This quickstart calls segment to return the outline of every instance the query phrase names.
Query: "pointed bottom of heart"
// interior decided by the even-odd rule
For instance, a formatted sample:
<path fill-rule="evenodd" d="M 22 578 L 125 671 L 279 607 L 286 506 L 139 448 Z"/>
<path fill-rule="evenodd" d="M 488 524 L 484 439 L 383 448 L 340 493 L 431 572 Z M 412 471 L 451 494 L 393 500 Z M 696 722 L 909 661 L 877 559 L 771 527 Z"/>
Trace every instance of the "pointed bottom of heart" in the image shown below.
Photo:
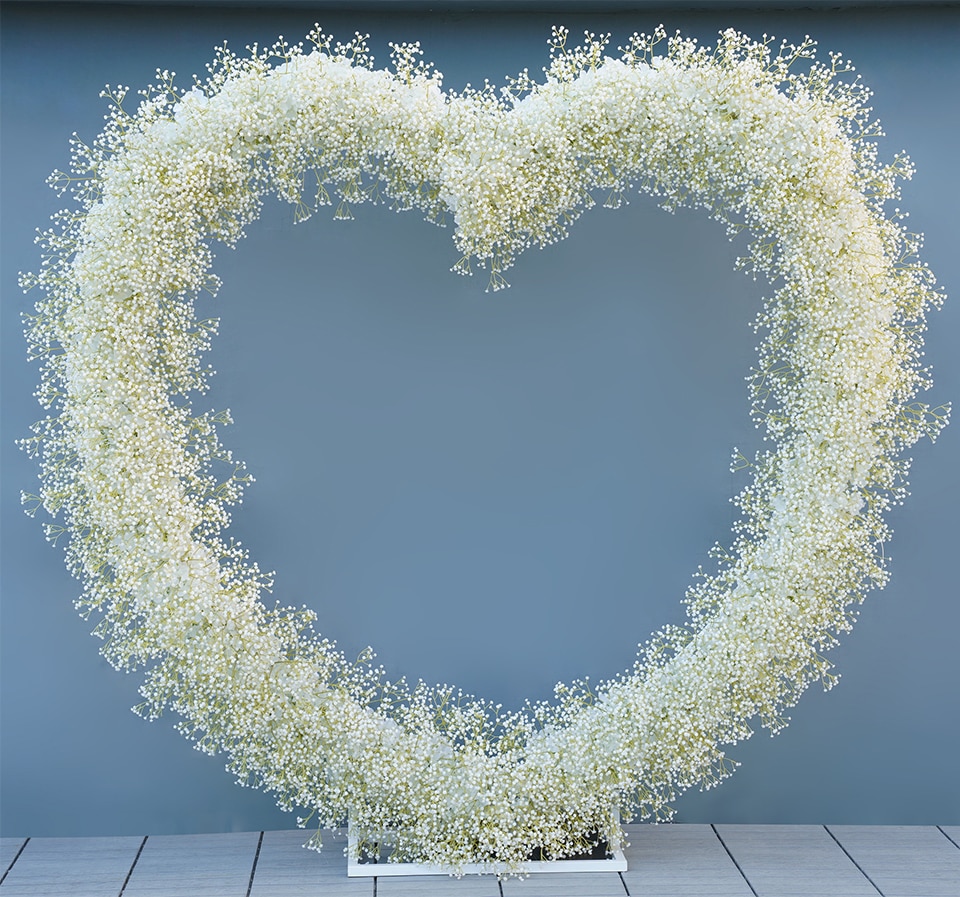
<path fill-rule="evenodd" d="M 379 844 L 366 844 L 362 852 L 358 848 L 356 835 L 348 823 L 347 877 L 379 877 L 441 875 L 450 875 L 450 869 L 441 865 L 390 861 L 391 839 L 389 831 Z M 627 861 L 622 849 L 610 851 L 607 842 L 601 841 L 589 851 L 566 859 L 539 859 L 543 851 L 535 851 L 524 865 L 525 874 L 620 872 L 628 871 Z M 494 863 L 465 864 L 461 871 L 463 875 L 486 874 L 499 874 L 507 870 L 502 865 Z"/>

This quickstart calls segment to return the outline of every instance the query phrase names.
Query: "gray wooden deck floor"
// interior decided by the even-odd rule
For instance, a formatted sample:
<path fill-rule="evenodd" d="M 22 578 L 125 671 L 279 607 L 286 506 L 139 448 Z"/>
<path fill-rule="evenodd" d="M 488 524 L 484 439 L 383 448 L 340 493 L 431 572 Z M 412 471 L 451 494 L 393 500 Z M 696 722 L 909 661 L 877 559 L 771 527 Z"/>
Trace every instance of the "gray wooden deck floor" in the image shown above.
<path fill-rule="evenodd" d="M 442 877 L 347 879 L 342 838 L 328 834 L 322 854 L 302 849 L 305 833 L 299 830 L 205 835 L 92 838 L 0 838 L 0 897 L 148 897 L 410 897 L 416 895 L 448 897 L 774 897 L 960 897 L 960 826 L 861 826 L 627 825 L 629 871 L 624 873 L 544 874 L 498 883 L 494 877 L 469 877 L 459 880 Z"/>

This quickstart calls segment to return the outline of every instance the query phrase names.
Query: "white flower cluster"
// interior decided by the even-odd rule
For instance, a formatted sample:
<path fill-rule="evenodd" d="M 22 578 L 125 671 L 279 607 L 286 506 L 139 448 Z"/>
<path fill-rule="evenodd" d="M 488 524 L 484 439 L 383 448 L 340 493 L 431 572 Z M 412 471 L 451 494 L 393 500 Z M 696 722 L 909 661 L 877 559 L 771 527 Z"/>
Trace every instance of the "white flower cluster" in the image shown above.
<path fill-rule="evenodd" d="M 72 172 L 52 176 L 78 199 L 43 236 L 48 262 L 23 282 L 46 293 L 28 327 L 32 352 L 44 361 L 40 401 L 52 411 L 26 443 L 42 462 L 42 489 L 35 502 L 63 523 L 49 525 L 50 538 L 66 532 L 68 565 L 85 585 L 80 607 L 98 615 L 104 653 L 116 667 L 145 669 L 142 712 L 154 716 L 170 706 L 202 749 L 225 754 L 240 781 L 271 790 L 284 808 L 303 807 L 322 825 L 339 824 L 347 813 L 362 839 L 397 830 L 397 858 L 444 864 L 454 872 L 469 861 L 517 872 L 536 849 L 551 857 L 569 856 L 597 837 L 620 843 L 616 807 L 627 818 L 663 814 L 679 789 L 714 784 L 732 771 L 722 748 L 750 735 L 754 718 L 776 732 L 788 708 L 812 681 L 832 682 L 825 655 L 869 588 L 883 583 L 884 511 L 904 495 L 904 447 L 944 426 L 947 413 L 913 401 L 927 380 L 919 359 L 925 309 L 941 300 L 917 255 L 918 243 L 886 209 L 909 163 L 879 164 L 862 86 L 841 77 L 846 63 L 814 61 L 812 42 L 778 48 L 726 31 L 712 51 L 680 38 L 635 36 L 619 59 L 606 58 L 604 37 L 571 49 L 558 28 L 543 84 L 523 74 L 505 89 L 446 93 L 415 45 L 394 47 L 394 70 L 374 70 L 362 38 L 337 46 L 316 31 L 312 49 L 284 44 L 244 59 L 223 51 L 205 81 L 182 93 L 166 72 L 128 114 L 123 89 L 112 90 L 109 124 L 92 147 L 76 141 Z M 296 205 L 303 215 L 328 202 L 344 217 L 353 203 L 384 199 L 438 219 L 452 214 L 464 271 L 472 257 L 490 265 L 494 289 L 518 252 L 556 240 L 598 194 L 615 203 L 630 188 L 657 195 L 665 206 L 694 205 L 753 235 L 748 264 L 778 284 L 757 325 L 765 335 L 752 381 L 755 415 L 775 447 L 753 461 L 734 543 L 688 593 L 689 623 L 655 634 L 632 670 L 598 688 L 558 686 L 556 703 L 510 713 L 445 687 L 392 683 L 368 662 L 349 663 L 315 631 L 310 611 L 261 604 L 266 577 L 224 534 L 247 477 L 218 439 L 227 415 L 194 414 L 189 401 L 207 382 L 201 356 L 217 326 L 194 316 L 193 297 L 213 289 L 211 241 L 236 242 L 271 192 Z"/>

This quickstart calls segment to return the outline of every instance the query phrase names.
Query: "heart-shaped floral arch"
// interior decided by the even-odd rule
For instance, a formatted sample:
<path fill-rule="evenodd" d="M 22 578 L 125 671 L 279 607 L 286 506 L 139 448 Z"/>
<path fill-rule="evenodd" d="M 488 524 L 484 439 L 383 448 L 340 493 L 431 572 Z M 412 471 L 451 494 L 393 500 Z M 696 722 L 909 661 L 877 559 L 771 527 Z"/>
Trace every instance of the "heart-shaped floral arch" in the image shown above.
<path fill-rule="evenodd" d="M 754 717 L 776 732 L 783 713 L 814 679 L 831 684 L 825 652 L 852 623 L 851 607 L 883 581 L 884 511 L 904 494 L 904 447 L 944 426 L 947 414 L 913 401 L 926 379 L 919 362 L 924 310 L 941 299 L 916 253 L 918 242 L 884 209 L 911 168 L 903 157 L 879 164 L 862 86 L 836 76 L 848 69 L 839 58 L 816 64 L 811 41 L 778 50 L 727 31 L 711 51 L 681 38 L 634 36 L 618 60 L 604 57 L 604 38 L 571 49 L 559 28 L 543 84 L 522 76 L 503 89 L 446 93 L 415 45 L 394 47 L 394 71 L 375 71 L 362 40 L 336 46 L 316 31 L 311 51 L 283 44 L 245 59 L 223 51 L 205 82 L 179 92 L 165 73 L 130 114 L 118 87 L 107 127 L 92 147 L 76 142 L 72 173 L 53 176 L 80 201 L 44 238 L 49 255 L 42 271 L 23 280 L 46 293 L 28 330 L 33 352 L 44 361 L 41 401 L 54 410 L 25 442 L 42 459 L 42 491 L 35 501 L 64 522 L 48 526 L 51 537 L 66 531 L 68 567 L 85 583 L 81 608 L 98 614 L 104 655 L 118 667 L 146 669 L 142 712 L 154 717 L 169 705 L 182 717 L 181 728 L 205 750 L 226 753 L 238 779 L 274 792 L 283 807 L 307 807 L 321 825 L 339 824 L 347 813 L 361 838 L 397 830 L 397 857 L 458 867 L 474 861 L 516 870 L 536 847 L 557 857 L 577 852 L 590 832 L 620 842 L 616 808 L 627 816 L 657 814 L 680 788 L 715 783 L 731 771 L 722 747 L 749 736 Z M 296 205 L 304 215 L 330 201 L 346 216 L 351 203 L 379 199 L 455 221 L 461 271 L 474 259 L 490 265 L 493 288 L 522 249 L 555 241 L 599 192 L 614 201 L 629 187 L 659 196 L 664 206 L 694 205 L 753 237 L 747 263 L 779 284 L 757 321 L 765 335 L 752 381 L 755 416 L 776 448 L 742 464 L 753 469 L 733 544 L 687 594 L 689 623 L 654 634 L 630 671 L 592 691 L 576 684 L 558 689 L 557 701 L 512 713 L 449 689 L 390 682 L 368 663 L 350 663 L 313 629 L 310 611 L 261 604 L 266 577 L 223 533 L 247 478 L 216 435 L 227 415 L 193 413 L 189 399 L 208 379 L 200 358 L 216 326 L 193 316 L 194 295 L 214 287 L 211 241 L 235 244 L 270 192 Z"/>

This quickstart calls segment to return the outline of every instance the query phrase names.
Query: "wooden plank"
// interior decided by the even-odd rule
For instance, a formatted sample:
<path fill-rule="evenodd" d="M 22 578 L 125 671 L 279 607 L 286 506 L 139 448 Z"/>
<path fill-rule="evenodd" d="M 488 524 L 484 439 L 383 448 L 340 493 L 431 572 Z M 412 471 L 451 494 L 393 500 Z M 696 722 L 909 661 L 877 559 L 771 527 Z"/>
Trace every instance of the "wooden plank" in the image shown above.
<path fill-rule="evenodd" d="M 323 850 L 319 853 L 302 847 L 311 832 L 299 830 L 264 832 L 250 897 L 364 897 L 374 897 L 374 883 L 372 879 L 360 880 L 346 878 L 346 858 L 342 850 L 346 845 L 345 833 L 325 831 L 323 835 Z"/>
<path fill-rule="evenodd" d="M 428 875 L 424 876 L 394 877 L 376 877 L 376 897 L 501 897 L 496 875 L 472 875 L 457 879 L 450 876 Z M 625 897 L 621 894 L 617 897 Z"/>
<path fill-rule="evenodd" d="M 828 826 L 829 831 L 885 897 L 956 897 L 960 892 L 960 850 L 934 826 Z"/>
<path fill-rule="evenodd" d="M 502 883 L 503 897 L 627 897 L 627 892 L 619 873 L 597 873 L 590 872 L 577 874 L 553 873 L 540 873 L 521 880 L 515 879 L 505 879 Z"/>
<path fill-rule="evenodd" d="M 92 837 L 88 838 L 31 838 L 3 882 L 2 897 L 48 897 L 64 893 L 70 897 L 116 897 L 120 892 L 143 841 L 141 837 Z"/>
<path fill-rule="evenodd" d="M 724 824 L 713 827 L 758 897 L 878 897 L 878 891 L 843 851 L 823 826 L 807 825 L 738 825 Z"/>
<path fill-rule="evenodd" d="M 502 897 L 624 897 L 628 893 L 649 897 L 752 897 L 748 879 L 758 897 L 954 897 L 960 893 L 960 826 L 830 826 L 643 825 L 625 827 L 630 845 L 625 851 L 631 868 L 621 878 L 614 873 L 544 874 L 502 881 Z M 5 869 L 26 841 L 26 846 L 0 886 L 0 897 L 117 897 L 129 873 L 123 897 L 245 897 L 256 858 L 250 897 L 449 897 L 500 897 L 501 887 L 493 876 L 468 876 L 460 880 L 436 876 L 402 878 L 348 879 L 342 849 L 346 841 L 341 833 L 325 833 L 325 848 L 321 854 L 301 848 L 307 832 L 292 831 L 260 833 L 149 837 L 64 839 L 0 839 L 0 861 Z"/>
<path fill-rule="evenodd" d="M 208 834 L 182 836 L 150 836 L 123 892 L 123 897 L 213 897 L 246 897 L 260 836 L 259 831 L 246 833 Z"/>
<path fill-rule="evenodd" d="M 7 871 L 26 841 L 26 838 L 2 837 L 0 840 L 0 878 L 2 878 Z"/>
<path fill-rule="evenodd" d="M 663 897 L 752 897 L 752 891 L 710 825 L 686 824 L 647 825 L 624 826 L 629 845 L 625 850 L 629 866 L 623 877 L 630 894 Z"/>

